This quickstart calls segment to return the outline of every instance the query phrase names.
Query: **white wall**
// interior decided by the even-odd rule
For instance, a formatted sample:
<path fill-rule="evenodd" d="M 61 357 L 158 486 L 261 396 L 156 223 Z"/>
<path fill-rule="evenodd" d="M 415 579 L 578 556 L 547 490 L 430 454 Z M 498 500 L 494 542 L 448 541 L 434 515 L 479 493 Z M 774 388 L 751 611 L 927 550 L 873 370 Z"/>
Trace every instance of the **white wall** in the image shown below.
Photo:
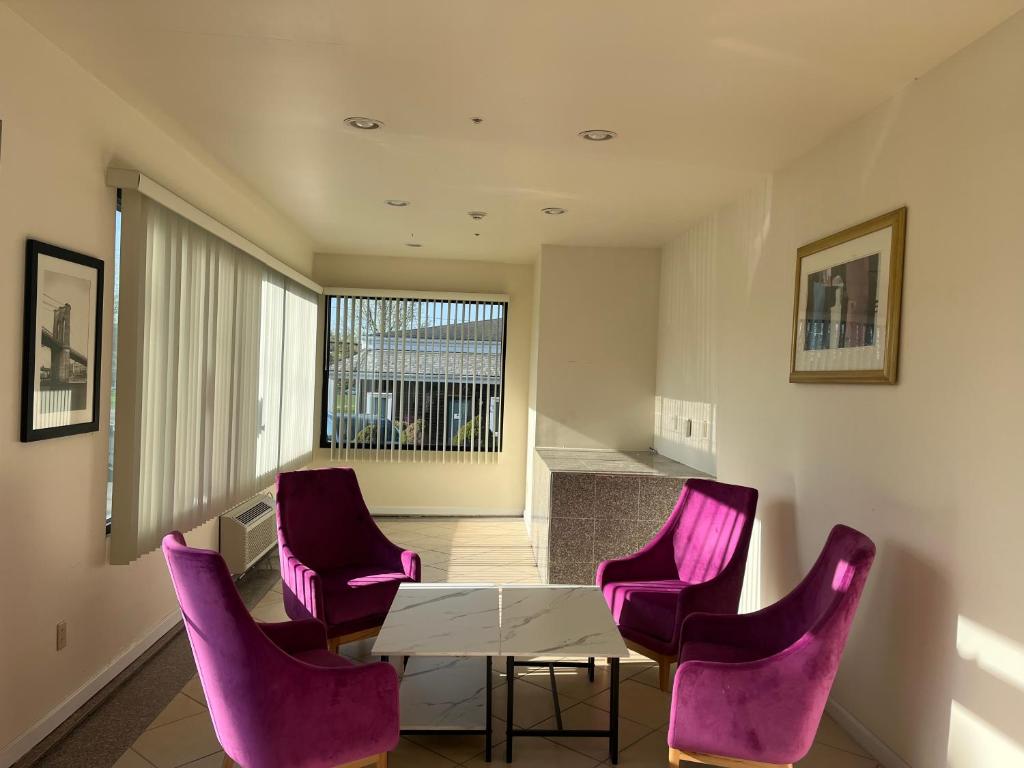
<path fill-rule="evenodd" d="M 25 239 L 39 238 L 107 261 L 101 392 L 110 390 L 109 368 L 115 192 L 104 185 L 104 172 L 110 163 L 137 167 L 307 275 L 312 263 L 312 243 L 212 161 L 189 154 L 0 3 L 0 118 L 4 123 L 0 159 L 0 345 L 0 484 L 4 499 L 3 534 L 0 540 L 0 612 L 4 629 L 0 634 L 0 763 L 31 745 L 30 739 L 12 743 L 176 609 L 162 557 L 154 552 L 130 566 L 107 566 L 105 527 L 108 403 L 102 401 L 99 432 L 27 444 L 18 442 Z M 59 654 L 55 650 L 55 624 L 67 620 L 70 646 Z M 202 545 L 214 541 L 209 525 L 191 536 Z"/>
<path fill-rule="evenodd" d="M 659 254 L 657 249 L 638 249 L 543 246 L 538 267 L 539 296 L 536 374 L 536 446 L 550 447 L 644 450 L 652 445 L 651 414 L 654 402 Z"/>
<path fill-rule="evenodd" d="M 720 477 L 760 488 L 764 548 L 763 601 L 779 597 L 808 568 L 833 524 L 842 520 L 873 537 L 880 551 L 835 688 L 833 698 L 908 764 L 922 768 L 1024 765 L 1024 613 L 1021 609 L 1024 527 L 1019 481 L 1024 405 L 1024 17 L 1019 15 L 906 88 L 899 95 L 777 174 L 759 190 L 701 222 L 663 252 L 664 300 L 694 303 L 680 311 L 662 306 L 658 393 L 662 398 L 710 404 L 718 422 L 714 447 Z M 795 252 L 798 246 L 905 204 L 909 209 L 900 372 L 897 386 L 788 384 Z M 674 349 L 686 352 L 683 361 L 670 359 Z"/>
<path fill-rule="evenodd" d="M 477 293 L 499 293 L 509 295 L 506 346 L 503 437 L 502 452 L 484 457 L 480 463 L 470 463 L 450 455 L 447 462 L 400 463 L 353 460 L 335 462 L 356 468 L 367 504 L 374 511 L 439 514 L 468 513 L 515 515 L 523 514 L 526 467 L 527 412 L 531 326 L 533 321 L 533 265 L 460 260 L 316 254 L 313 278 L 326 287 Z M 317 465 L 331 464 L 329 449 L 317 449 Z"/>

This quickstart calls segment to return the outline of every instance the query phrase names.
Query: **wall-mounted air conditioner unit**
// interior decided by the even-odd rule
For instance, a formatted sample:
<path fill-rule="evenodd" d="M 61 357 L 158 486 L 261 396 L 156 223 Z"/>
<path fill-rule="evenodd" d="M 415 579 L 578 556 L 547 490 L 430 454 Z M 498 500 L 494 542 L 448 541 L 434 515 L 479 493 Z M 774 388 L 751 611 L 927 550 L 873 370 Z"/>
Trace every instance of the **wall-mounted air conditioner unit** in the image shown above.
<path fill-rule="evenodd" d="M 276 528 L 275 503 L 273 495 L 269 493 L 263 493 L 251 498 L 220 515 L 220 551 L 232 573 L 236 575 L 243 573 L 276 544 L 277 538 Z"/>

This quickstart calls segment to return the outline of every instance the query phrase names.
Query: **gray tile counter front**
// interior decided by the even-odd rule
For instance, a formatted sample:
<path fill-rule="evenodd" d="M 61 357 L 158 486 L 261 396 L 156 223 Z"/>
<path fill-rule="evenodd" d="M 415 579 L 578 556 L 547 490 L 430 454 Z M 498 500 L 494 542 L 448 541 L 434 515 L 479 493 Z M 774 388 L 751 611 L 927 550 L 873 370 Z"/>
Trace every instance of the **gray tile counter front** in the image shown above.
<path fill-rule="evenodd" d="M 531 524 L 531 541 L 543 582 L 558 584 L 593 584 L 597 566 L 601 561 L 630 554 L 644 546 L 659 529 L 671 512 L 687 477 L 710 477 L 703 472 L 653 453 L 538 448 L 534 456 L 534 482 Z"/>

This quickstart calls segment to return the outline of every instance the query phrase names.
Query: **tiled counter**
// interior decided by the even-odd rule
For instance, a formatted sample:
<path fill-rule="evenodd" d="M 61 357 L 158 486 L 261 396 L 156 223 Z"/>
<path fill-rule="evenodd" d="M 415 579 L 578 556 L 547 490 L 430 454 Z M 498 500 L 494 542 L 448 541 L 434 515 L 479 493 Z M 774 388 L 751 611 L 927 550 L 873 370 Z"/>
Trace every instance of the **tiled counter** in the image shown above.
<path fill-rule="evenodd" d="M 692 477 L 709 477 L 704 473 L 654 453 L 538 448 L 533 457 L 534 486 L 530 523 L 531 541 L 543 582 L 568 584 L 593 584 L 597 563 L 637 551 L 658 531 L 673 509 L 685 479 Z"/>

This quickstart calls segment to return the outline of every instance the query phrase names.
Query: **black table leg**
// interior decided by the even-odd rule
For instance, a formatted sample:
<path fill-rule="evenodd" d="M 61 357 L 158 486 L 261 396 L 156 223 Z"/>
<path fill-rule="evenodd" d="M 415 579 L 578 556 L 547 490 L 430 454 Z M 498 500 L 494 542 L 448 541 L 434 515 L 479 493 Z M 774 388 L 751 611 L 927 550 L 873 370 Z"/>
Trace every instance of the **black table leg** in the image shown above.
<path fill-rule="evenodd" d="M 515 662 L 513 656 L 508 656 L 506 661 L 507 667 L 506 675 L 507 699 L 506 724 L 506 762 L 511 764 L 513 747 L 512 743 L 513 739 L 514 693 L 513 689 L 515 677 Z"/>
<path fill-rule="evenodd" d="M 588 678 L 590 682 L 594 682 L 595 678 L 595 657 L 588 657 Z"/>
<path fill-rule="evenodd" d="M 618 764 L 618 756 L 619 746 L 618 742 L 619 708 L 619 658 L 612 658 L 610 662 L 611 682 L 610 681 L 609 749 L 610 760 L 614 764 Z"/>
<path fill-rule="evenodd" d="M 487 655 L 486 660 L 485 673 L 486 677 L 485 684 L 485 761 L 490 763 L 492 756 L 492 657 Z"/>

